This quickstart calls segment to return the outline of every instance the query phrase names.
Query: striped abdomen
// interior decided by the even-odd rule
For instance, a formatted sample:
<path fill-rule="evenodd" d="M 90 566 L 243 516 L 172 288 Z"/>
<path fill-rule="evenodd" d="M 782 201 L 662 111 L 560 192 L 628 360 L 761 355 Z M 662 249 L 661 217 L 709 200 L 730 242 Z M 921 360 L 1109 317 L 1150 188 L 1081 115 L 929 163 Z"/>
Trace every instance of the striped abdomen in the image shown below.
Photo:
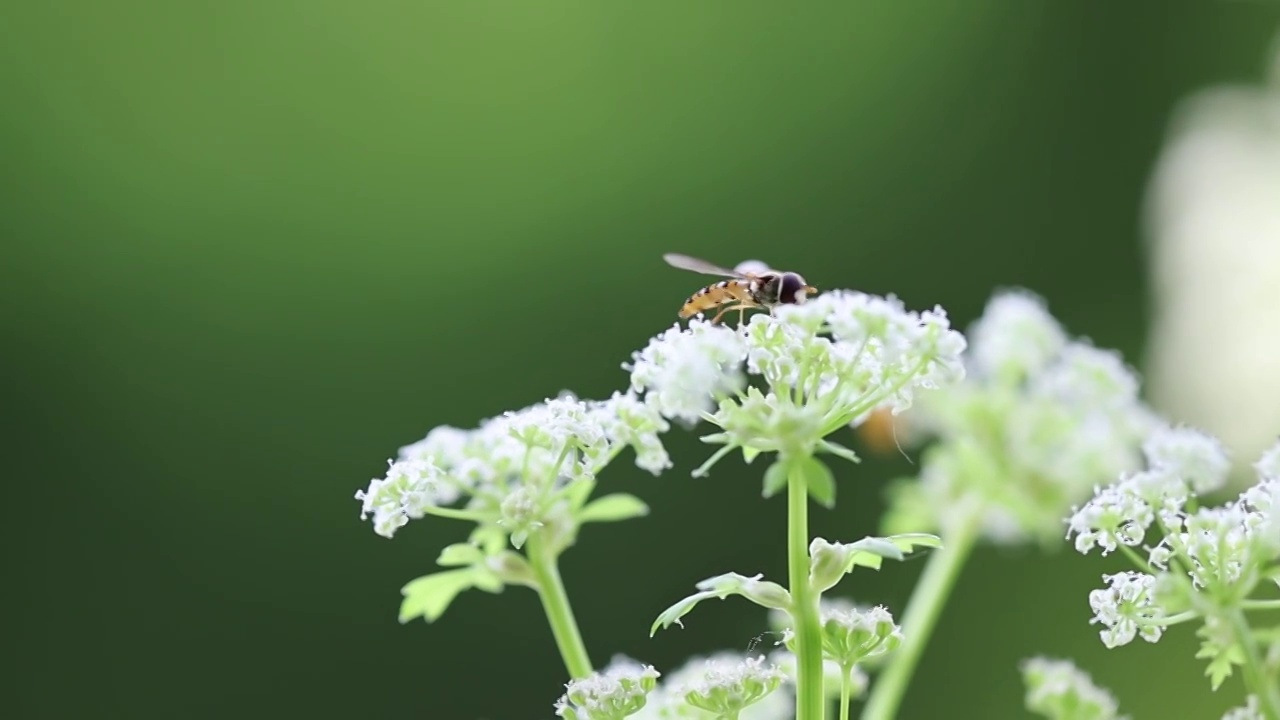
<path fill-rule="evenodd" d="M 749 306 L 756 306 L 749 281 L 734 279 L 722 281 L 702 288 L 687 299 L 679 311 L 679 317 L 687 318 L 710 309 L 722 306 L 728 303 L 740 303 Z"/>

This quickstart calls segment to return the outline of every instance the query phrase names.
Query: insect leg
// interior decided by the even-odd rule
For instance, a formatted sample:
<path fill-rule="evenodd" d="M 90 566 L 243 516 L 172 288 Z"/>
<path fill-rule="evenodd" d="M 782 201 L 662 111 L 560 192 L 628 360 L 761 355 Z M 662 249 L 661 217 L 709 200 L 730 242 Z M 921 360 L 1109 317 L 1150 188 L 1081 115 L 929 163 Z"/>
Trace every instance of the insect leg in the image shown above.
<path fill-rule="evenodd" d="M 723 315 L 730 310 L 733 309 L 743 307 L 739 304 L 730 302 L 730 303 L 725 304 L 711 321 L 711 324 L 718 324 Z"/>

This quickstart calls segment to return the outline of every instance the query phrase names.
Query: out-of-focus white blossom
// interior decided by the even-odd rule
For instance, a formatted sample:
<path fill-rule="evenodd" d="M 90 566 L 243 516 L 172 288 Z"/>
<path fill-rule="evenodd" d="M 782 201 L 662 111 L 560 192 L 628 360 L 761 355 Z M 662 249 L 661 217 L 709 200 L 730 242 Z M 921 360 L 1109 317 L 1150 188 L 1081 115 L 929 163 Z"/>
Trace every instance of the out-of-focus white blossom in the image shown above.
<path fill-rule="evenodd" d="M 1260 707 L 1257 696 L 1252 694 L 1247 697 L 1245 705 L 1229 710 L 1223 715 L 1222 720 L 1267 720 Z"/>
<path fill-rule="evenodd" d="M 1151 330 L 1145 363 L 1153 405 L 1176 421 L 1195 424 L 1220 437 L 1236 459 L 1252 458 L 1275 441 L 1280 422 L 1280 378 L 1275 359 L 1280 357 L 1280 323 L 1275 322 L 1280 299 L 1280 185 L 1280 41 L 1271 60 L 1271 82 L 1259 85 L 1217 86 L 1198 93 L 1180 106 L 1151 178 L 1146 210 L 1153 297 Z M 1236 466 L 1237 481 L 1247 485 L 1247 467 Z"/>
<path fill-rule="evenodd" d="M 975 525 L 985 539 L 1006 544 L 1037 540 L 1046 544 L 1057 540 L 1063 511 L 1089 497 L 1094 488 L 1142 465 L 1141 443 L 1157 420 L 1139 398 L 1139 380 L 1117 354 L 1069 337 L 1037 296 L 1020 289 L 995 293 L 970 331 L 970 346 L 964 358 L 967 368 L 965 381 L 930 394 L 904 419 L 903 435 L 914 442 L 927 442 L 918 478 L 895 484 L 885 529 L 894 532 L 949 527 L 966 515 L 977 514 Z M 1101 537 L 1083 540 L 1111 542 L 1115 537 Z"/>
<path fill-rule="evenodd" d="M 1126 720 L 1127 716 L 1120 715 L 1117 701 L 1109 691 L 1096 685 L 1088 674 L 1078 668 L 1071 661 L 1042 657 L 1036 657 L 1024 661 L 1020 667 L 1026 689 L 1025 704 L 1029 711 L 1054 720 Z"/>

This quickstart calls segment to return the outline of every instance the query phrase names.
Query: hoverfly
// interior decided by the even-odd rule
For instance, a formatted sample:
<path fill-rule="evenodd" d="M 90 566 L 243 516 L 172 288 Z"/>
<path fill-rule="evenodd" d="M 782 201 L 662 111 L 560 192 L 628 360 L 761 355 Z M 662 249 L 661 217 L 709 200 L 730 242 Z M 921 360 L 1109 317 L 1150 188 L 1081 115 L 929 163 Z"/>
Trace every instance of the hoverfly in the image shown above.
<path fill-rule="evenodd" d="M 668 253 L 663 256 L 666 262 L 676 268 L 729 278 L 701 288 L 687 299 L 679 310 L 679 317 L 686 318 L 713 308 L 721 308 L 711 322 L 716 324 L 728 310 L 738 310 L 740 324 L 747 309 L 756 308 L 772 312 L 775 307 L 782 304 L 799 304 L 804 302 L 808 295 L 816 293 L 817 289 L 811 286 L 798 273 L 766 269 L 754 272 L 731 270 L 700 259 L 680 254 Z"/>

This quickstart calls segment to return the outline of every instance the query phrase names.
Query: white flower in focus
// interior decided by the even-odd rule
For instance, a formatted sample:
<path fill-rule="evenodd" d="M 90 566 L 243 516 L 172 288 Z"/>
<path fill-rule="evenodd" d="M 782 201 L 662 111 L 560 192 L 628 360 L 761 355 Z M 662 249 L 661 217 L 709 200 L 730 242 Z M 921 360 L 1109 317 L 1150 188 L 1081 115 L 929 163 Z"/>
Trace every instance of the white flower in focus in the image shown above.
<path fill-rule="evenodd" d="M 677 324 L 651 340 L 644 349 L 634 354 L 632 363 L 623 366 L 631 372 L 631 387 L 644 395 L 664 416 L 690 424 L 695 423 L 716 406 L 716 396 L 735 393 L 745 387 L 745 378 L 739 367 L 746 355 L 746 348 L 739 333 L 722 325 L 713 325 L 708 321 L 695 317 L 684 330 Z"/>
<path fill-rule="evenodd" d="M 556 703 L 556 714 L 567 720 L 619 720 L 637 715 L 646 705 L 646 697 L 656 686 L 659 674 L 652 666 L 642 665 L 626 658 L 618 657 L 609 667 L 586 678 L 572 681 L 566 685 L 566 692 Z"/>
<path fill-rule="evenodd" d="M 731 663 L 707 659 L 700 677 L 679 687 L 676 692 L 684 697 L 686 703 L 695 708 L 729 717 L 737 716 L 745 709 L 763 699 L 778 689 L 785 677 L 777 667 L 767 663 L 764 655 Z"/>
<path fill-rule="evenodd" d="M 747 660 L 743 655 L 730 652 L 719 652 L 708 656 L 692 658 L 675 671 L 666 674 L 656 690 L 650 694 L 646 707 L 635 716 L 632 720 L 717 720 L 717 713 L 689 705 L 684 694 L 706 680 L 710 671 L 726 677 L 733 673 L 738 672 Z M 739 720 L 794 720 L 794 698 L 789 685 L 784 682 L 774 691 L 748 706 L 738 716 Z"/>
<path fill-rule="evenodd" d="M 667 418 L 691 423 L 704 417 L 725 431 L 714 438 L 728 449 L 739 447 L 756 451 L 810 454 L 826 436 L 846 426 L 860 423 L 879 406 L 901 411 L 911 405 L 915 389 L 931 389 L 960 380 L 964 371 L 959 358 L 966 344 L 962 335 L 950 329 L 945 313 L 939 308 L 921 313 L 906 310 L 899 300 L 834 289 L 802 304 L 778 306 L 772 315 L 756 314 L 744 327 L 734 330 L 695 319 L 683 331 L 677 326 L 652 339 L 630 365 L 632 387 Z M 748 375 L 763 379 L 763 388 L 746 386 Z"/>
<path fill-rule="evenodd" d="M 1156 577 L 1135 571 L 1103 576 L 1109 587 L 1090 591 L 1089 602 L 1095 614 L 1091 622 L 1105 626 L 1099 635 L 1106 647 L 1113 648 L 1130 643 L 1137 636 L 1151 643 L 1158 642 L 1165 628 L 1158 621 L 1165 614 L 1154 601 Z"/>
<path fill-rule="evenodd" d="M 429 506 L 446 505 L 456 500 L 458 496 L 456 489 L 445 482 L 443 474 L 433 463 L 421 460 L 403 460 L 391 462 L 384 478 L 371 480 L 367 490 L 356 491 L 355 499 L 362 501 L 361 520 L 372 514 L 376 534 L 390 538 L 411 519 L 421 518 Z"/>
<path fill-rule="evenodd" d="M 616 393 L 606 401 L 584 401 L 567 394 L 486 420 L 471 431 L 445 426 L 432 429 L 424 439 L 401 448 L 399 457 L 383 480 L 377 480 L 355 497 L 363 502 L 362 519 L 373 513 L 376 532 L 389 538 L 410 519 L 420 518 L 428 507 L 451 505 L 466 496 L 466 511 L 504 528 L 518 548 L 530 532 L 545 525 L 554 509 L 556 493 L 570 483 L 591 479 L 625 448 L 634 448 L 636 466 L 656 475 L 672 465 L 660 438 L 670 426 L 657 410 L 633 394 Z"/>
<path fill-rule="evenodd" d="M 1101 547 L 1103 556 L 1115 551 L 1118 545 L 1137 546 L 1142 543 L 1147 529 L 1155 519 L 1152 509 L 1144 500 L 1133 493 L 1129 485 L 1123 483 L 1102 489 L 1088 503 L 1069 518 L 1069 534 L 1076 533 L 1075 548 L 1085 555 L 1095 546 Z"/>
<path fill-rule="evenodd" d="M 1117 702 L 1110 692 L 1094 684 L 1091 677 L 1069 661 L 1036 656 L 1023 662 L 1020 667 L 1026 689 L 1025 704 L 1028 710 L 1054 720 L 1124 720 L 1126 716 L 1120 716 Z"/>
<path fill-rule="evenodd" d="M 903 639 L 901 630 L 887 609 L 881 606 L 865 610 L 827 606 L 822 609 L 820 617 L 822 632 L 823 655 L 842 666 L 854 666 L 866 659 L 890 653 L 900 645 Z"/>

